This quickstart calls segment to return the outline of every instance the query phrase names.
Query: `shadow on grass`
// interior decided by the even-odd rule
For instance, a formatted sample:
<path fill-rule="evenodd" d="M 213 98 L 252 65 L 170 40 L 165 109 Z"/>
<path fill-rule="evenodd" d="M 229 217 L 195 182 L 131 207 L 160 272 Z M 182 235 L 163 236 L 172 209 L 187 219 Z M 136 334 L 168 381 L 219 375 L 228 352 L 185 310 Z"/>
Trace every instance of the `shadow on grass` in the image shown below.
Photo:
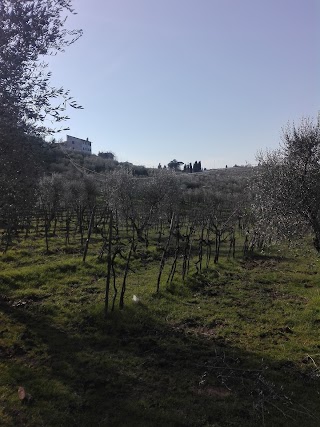
<path fill-rule="evenodd" d="M 31 405 L 21 405 L 17 399 L 11 398 L 5 402 L 5 415 L 15 421 L 15 425 L 36 426 L 40 425 L 89 427 L 94 426 L 233 426 L 319 426 L 318 397 L 315 392 L 316 380 L 302 375 L 292 365 L 259 358 L 255 355 L 232 347 L 224 342 L 191 334 L 182 325 L 174 327 L 156 319 L 147 307 L 140 305 L 129 307 L 124 311 L 112 313 L 106 321 L 101 312 L 89 313 L 76 320 L 67 331 L 55 325 L 49 317 L 35 312 L 30 308 L 11 307 L 9 300 L 1 300 L 0 307 L 4 314 L 14 322 L 24 326 L 25 331 L 20 338 L 21 345 L 11 349 L 6 355 L 8 369 L 2 379 L 2 386 L 9 386 L 15 390 L 21 384 L 35 397 Z"/>

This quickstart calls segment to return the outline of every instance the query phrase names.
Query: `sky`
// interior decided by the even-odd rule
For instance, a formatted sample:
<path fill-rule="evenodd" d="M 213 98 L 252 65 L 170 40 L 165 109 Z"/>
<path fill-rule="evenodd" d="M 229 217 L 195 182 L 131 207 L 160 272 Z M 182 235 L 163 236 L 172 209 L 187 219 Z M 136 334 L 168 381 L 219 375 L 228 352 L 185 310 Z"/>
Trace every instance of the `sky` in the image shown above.
<path fill-rule="evenodd" d="M 70 130 L 56 136 L 64 139 L 67 134 L 92 141 L 93 152 L 113 151 L 118 160 L 149 167 L 167 164 L 174 159 L 187 163 L 199 160 L 206 169 L 256 163 L 255 156 L 259 150 L 278 148 L 281 140 L 281 129 L 289 122 L 298 122 L 303 117 L 317 117 L 320 107 L 320 0 L 74 0 L 76 15 L 68 17 L 66 24 L 69 29 L 82 28 L 84 35 L 63 53 L 49 59 L 49 67 L 53 74 L 52 83 L 70 89 L 71 94 L 84 110 L 67 109 L 70 119 L 66 123 Z"/>

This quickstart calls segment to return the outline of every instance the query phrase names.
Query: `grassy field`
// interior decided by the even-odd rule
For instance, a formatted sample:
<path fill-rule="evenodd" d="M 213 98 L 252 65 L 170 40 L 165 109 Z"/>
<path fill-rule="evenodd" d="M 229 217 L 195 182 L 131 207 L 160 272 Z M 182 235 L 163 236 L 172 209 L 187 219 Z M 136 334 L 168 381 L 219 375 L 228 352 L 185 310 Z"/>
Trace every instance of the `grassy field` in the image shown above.
<path fill-rule="evenodd" d="M 71 247 L 60 248 L 52 242 L 50 254 L 44 254 L 42 240 L 19 240 L 0 260 L 0 426 L 48 427 L 135 426 L 320 426 L 320 260 L 312 249 L 295 247 L 277 249 L 243 259 L 240 252 L 233 261 L 222 257 L 220 262 L 198 275 L 192 273 L 184 285 L 177 278 L 169 288 L 165 283 L 169 270 L 165 270 L 160 293 L 155 293 L 160 255 L 154 247 L 134 259 L 133 270 L 129 275 L 124 311 L 116 310 L 104 318 L 104 298 L 106 263 L 98 260 L 97 249 L 91 248 L 86 263 L 81 262 L 81 254 Z M 17 387 L 23 387 L 32 397 L 20 401 Z M 141 300 L 138 304 L 132 300 L 133 294 Z"/>

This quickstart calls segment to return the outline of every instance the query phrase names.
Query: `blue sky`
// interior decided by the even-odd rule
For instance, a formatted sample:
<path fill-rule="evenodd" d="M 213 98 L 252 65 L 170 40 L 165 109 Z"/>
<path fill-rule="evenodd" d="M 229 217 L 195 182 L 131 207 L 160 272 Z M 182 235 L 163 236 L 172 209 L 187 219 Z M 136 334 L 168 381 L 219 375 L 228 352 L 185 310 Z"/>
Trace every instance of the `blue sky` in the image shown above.
<path fill-rule="evenodd" d="M 64 137 L 66 133 L 82 138 L 89 138 L 93 143 L 93 152 L 113 150 L 119 160 L 156 167 L 159 162 L 163 165 L 175 158 L 184 162 L 201 160 L 203 167 L 214 168 L 255 162 L 256 152 L 261 149 L 279 147 L 281 129 L 289 121 L 297 121 L 303 116 L 316 117 L 320 108 L 320 2 L 316 0 L 89 0 L 78 0 L 73 3 L 78 14 L 67 19 L 67 27 L 83 29 L 85 35 L 63 53 L 50 59 L 50 68 L 53 73 L 53 83 L 68 89 L 84 110 L 68 110 L 70 131 L 58 136 Z"/>

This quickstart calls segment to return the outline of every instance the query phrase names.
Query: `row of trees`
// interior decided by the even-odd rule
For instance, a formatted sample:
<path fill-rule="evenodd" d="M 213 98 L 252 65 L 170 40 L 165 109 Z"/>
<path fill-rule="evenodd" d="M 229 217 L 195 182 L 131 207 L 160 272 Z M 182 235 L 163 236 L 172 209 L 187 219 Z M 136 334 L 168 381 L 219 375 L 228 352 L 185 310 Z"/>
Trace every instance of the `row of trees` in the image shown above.
<path fill-rule="evenodd" d="M 110 173 L 104 174 L 82 173 L 67 178 L 61 174 L 53 174 L 42 177 L 36 187 L 37 200 L 35 204 L 15 204 L 17 218 L 13 219 L 11 213 L 3 217 L 3 223 L 12 225 L 6 230 L 19 230 L 27 223 L 31 223 L 33 218 L 40 217 L 44 219 L 48 229 L 56 229 L 55 223 L 61 213 L 67 217 L 71 212 L 77 217 L 78 229 L 82 229 L 83 216 L 90 214 L 94 207 L 102 211 L 109 210 L 116 211 L 121 218 L 133 226 L 139 240 L 143 240 L 144 231 L 159 218 L 165 218 L 170 219 L 173 212 L 186 217 L 199 217 L 208 210 L 216 213 L 219 205 L 220 211 L 228 212 L 236 206 L 240 209 L 245 203 L 243 192 L 245 183 L 235 189 L 231 182 L 227 183 L 214 181 L 216 185 L 208 185 L 186 186 L 182 177 L 169 171 L 155 170 L 151 177 L 143 178 L 137 178 L 129 169 L 119 169 Z M 206 182 L 210 184 L 209 178 Z"/>
<path fill-rule="evenodd" d="M 184 166 L 183 171 L 188 173 L 197 172 L 201 172 L 202 170 L 201 161 L 195 161 L 195 162 L 192 167 L 192 163 L 186 164 Z"/>
<path fill-rule="evenodd" d="M 191 164 L 193 163 L 185 163 L 174 159 L 168 163 L 168 170 L 169 169 L 177 171 L 181 170 L 182 165 L 184 165 L 183 170 L 183 172 L 191 173 L 194 172 L 201 172 L 202 170 L 201 161 L 195 161 L 193 165 Z M 161 165 L 159 162 L 158 169 L 162 169 Z M 166 170 L 167 166 L 162 167 Z"/>
<path fill-rule="evenodd" d="M 80 249 L 84 262 L 89 251 L 92 235 L 101 242 L 100 259 L 106 258 L 107 267 L 106 282 L 106 311 L 114 306 L 119 295 L 119 304 L 122 309 L 128 273 L 131 269 L 131 260 L 140 258 L 142 263 L 150 247 L 156 245 L 159 258 L 159 272 L 155 288 L 158 293 L 164 281 L 169 287 L 177 275 L 181 275 L 182 280 L 187 279 L 190 269 L 200 272 L 212 262 L 218 262 L 222 246 L 228 247 L 228 256 L 234 256 L 235 252 L 236 232 L 239 226 L 243 228 L 244 215 L 241 210 L 245 202 L 241 193 L 219 193 L 213 186 L 182 190 L 180 176 L 169 171 L 155 171 L 152 177 L 144 178 L 136 178 L 130 171 L 122 169 L 105 175 L 85 174 L 74 179 L 65 180 L 63 176 L 58 174 L 43 177 L 40 181 L 37 190 L 38 200 L 33 209 L 20 211 L 19 221 L 15 228 L 7 229 L 5 235 L 7 247 L 14 232 L 25 237 L 44 237 L 47 254 L 60 241 L 60 250 L 69 245 Z M 117 267 L 118 260 L 125 260 L 125 266 L 121 268 Z M 120 296 L 118 293 L 119 280 L 122 284 Z M 243 241 L 248 238 L 243 234 Z"/>

